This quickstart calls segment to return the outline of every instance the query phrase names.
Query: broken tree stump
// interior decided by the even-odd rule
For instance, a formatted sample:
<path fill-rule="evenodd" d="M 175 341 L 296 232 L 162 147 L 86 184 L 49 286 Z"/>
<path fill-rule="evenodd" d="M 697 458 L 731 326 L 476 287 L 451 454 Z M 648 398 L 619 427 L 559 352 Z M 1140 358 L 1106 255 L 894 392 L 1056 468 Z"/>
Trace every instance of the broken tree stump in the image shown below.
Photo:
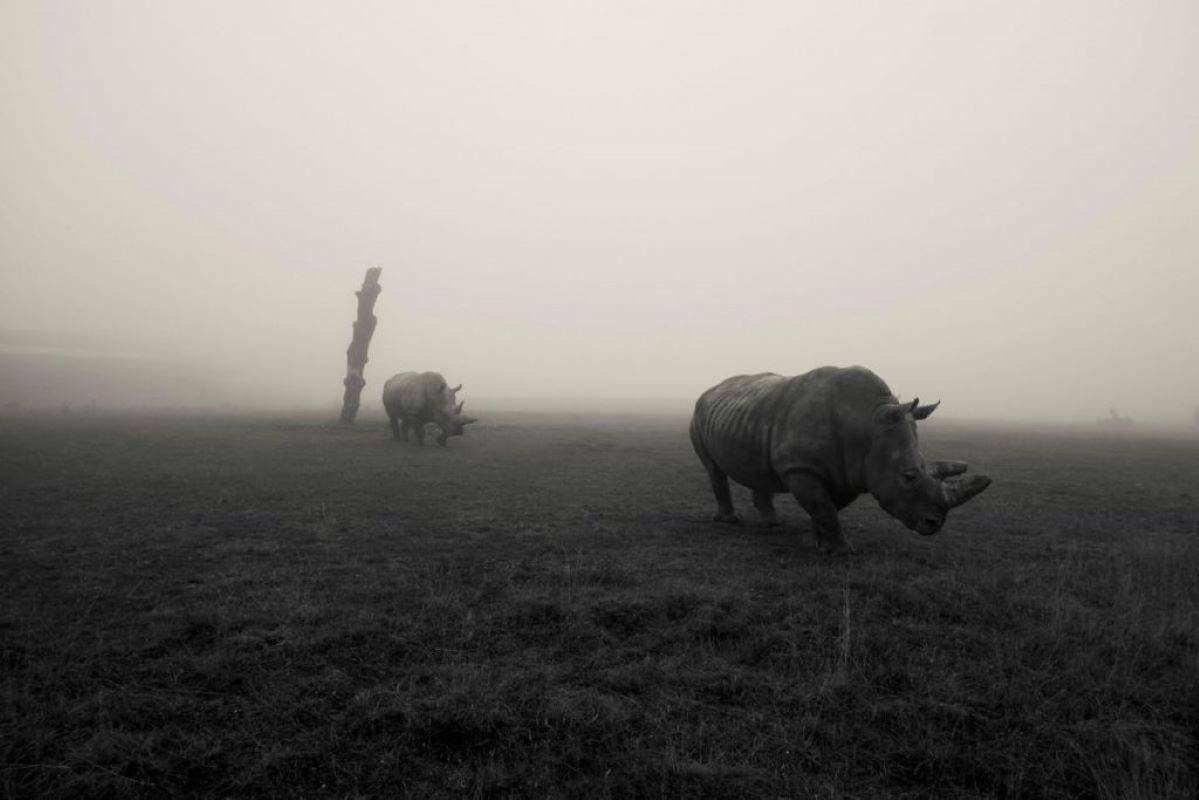
<path fill-rule="evenodd" d="M 343 383 L 345 389 L 339 423 L 347 425 L 353 424 L 360 405 L 360 396 L 365 383 L 363 375 L 365 366 L 368 360 L 368 347 L 378 321 L 373 314 L 374 303 L 381 290 L 378 280 L 382 267 L 373 267 L 367 269 L 361 289 L 355 292 L 358 299 L 357 318 L 353 325 L 353 332 L 351 342 L 347 350 L 347 373 Z"/>

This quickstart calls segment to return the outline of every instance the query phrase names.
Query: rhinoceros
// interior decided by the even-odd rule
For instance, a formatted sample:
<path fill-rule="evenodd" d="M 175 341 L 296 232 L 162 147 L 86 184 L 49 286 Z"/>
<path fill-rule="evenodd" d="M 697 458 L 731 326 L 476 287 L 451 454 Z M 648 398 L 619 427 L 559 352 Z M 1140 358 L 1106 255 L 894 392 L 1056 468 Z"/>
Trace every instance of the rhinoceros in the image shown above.
<path fill-rule="evenodd" d="M 390 422 L 393 438 L 407 440 L 410 428 L 414 433 L 416 444 L 424 444 L 424 428 L 427 423 L 436 423 L 442 431 L 437 440 L 438 444 L 445 446 L 449 436 L 463 435 L 465 426 L 478 420 L 462 413 L 463 403 L 456 400 L 456 395 L 462 384 L 450 389 L 443 375 L 435 372 L 404 372 L 395 375 L 385 382 L 383 394 L 383 402 Z"/>
<path fill-rule="evenodd" d="M 822 367 L 794 377 L 770 373 L 734 376 L 705 391 L 698 399 L 690 425 L 690 441 L 708 473 L 718 507 L 716 521 L 737 522 L 728 484 L 729 477 L 753 490 L 753 502 L 767 525 L 777 524 L 772 495 L 789 491 L 811 517 L 819 548 L 835 553 L 850 551 L 839 524 L 838 512 L 863 493 L 871 493 L 885 511 L 919 534 L 932 535 L 942 528 L 948 511 L 982 492 L 991 482 L 986 476 L 959 477 L 968 469 L 964 462 L 945 461 L 926 463 L 918 450 L 915 421 L 927 418 L 940 403 L 920 406 L 918 399 L 901 404 L 879 377 L 864 367 Z"/>

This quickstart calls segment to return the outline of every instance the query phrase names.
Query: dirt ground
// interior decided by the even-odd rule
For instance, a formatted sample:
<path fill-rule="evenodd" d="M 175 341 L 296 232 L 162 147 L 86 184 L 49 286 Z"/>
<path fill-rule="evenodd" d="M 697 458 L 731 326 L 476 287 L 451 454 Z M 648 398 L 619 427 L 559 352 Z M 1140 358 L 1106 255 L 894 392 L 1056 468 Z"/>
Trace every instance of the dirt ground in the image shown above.
<path fill-rule="evenodd" d="M 782 529 L 759 528 L 746 490 L 735 493 L 743 525 L 711 523 L 714 504 L 680 416 L 485 413 L 481 422 L 445 448 L 392 442 L 382 417 L 366 414 L 350 429 L 311 415 L 0 417 L 0 787 L 11 797 L 151 796 L 1034 797 L 1184 797 L 1199 787 L 1199 436 L 1105 435 L 930 420 L 920 426 L 925 456 L 966 460 L 995 483 L 931 538 L 912 535 L 864 496 L 841 515 L 856 555 L 833 559 L 817 553 L 805 515 L 781 497 Z"/>

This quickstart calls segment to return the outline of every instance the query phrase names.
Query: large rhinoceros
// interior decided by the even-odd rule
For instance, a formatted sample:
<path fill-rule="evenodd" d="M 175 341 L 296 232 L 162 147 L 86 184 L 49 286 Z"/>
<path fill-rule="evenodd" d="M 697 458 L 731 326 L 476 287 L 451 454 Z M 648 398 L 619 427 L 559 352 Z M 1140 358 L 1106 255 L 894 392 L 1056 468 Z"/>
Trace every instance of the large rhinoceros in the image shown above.
<path fill-rule="evenodd" d="M 437 440 L 440 445 L 445 446 L 449 436 L 463 435 L 465 425 L 473 423 L 478 419 L 462 414 L 463 403 L 456 401 L 456 393 L 461 389 L 461 385 L 451 389 L 442 375 L 435 372 L 402 372 L 385 381 L 383 395 L 383 403 L 389 419 L 394 439 L 408 440 L 408 430 L 413 430 L 416 443 L 423 445 L 425 424 L 436 423 L 443 430 Z"/>
<path fill-rule="evenodd" d="M 925 462 L 918 449 L 915 421 L 925 419 L 939 404 L 920 406 L 918 400 L 901 404 L 879 377 L 863 367 L 822 367 L 792 378 L 771 373 L 731 377 L 700 395 L 690 425 L 691 442 L 708 473 L 718 505 L 717 521 L 736 522 L 728 481 L 729 477 L 753 490 L 753 501 L 767 524 L 777 524 L 772 495 L 789 491 L 811 518 L 819 547 L 839 553 L 850 549 L 841 531 L 837 512 L 863 493 L 872 493 L 884 510 L 916 532 L 929 536 L 941 529 L 948 511 L 980 493 L 991 483 L 986 476 L 959 477 L 968 467 L 962 462 Z"/>

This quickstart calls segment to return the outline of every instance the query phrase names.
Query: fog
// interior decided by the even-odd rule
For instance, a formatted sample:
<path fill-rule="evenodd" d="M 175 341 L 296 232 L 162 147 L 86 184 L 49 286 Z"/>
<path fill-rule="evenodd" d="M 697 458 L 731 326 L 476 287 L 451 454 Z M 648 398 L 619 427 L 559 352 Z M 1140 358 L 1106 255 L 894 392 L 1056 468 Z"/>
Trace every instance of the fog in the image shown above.
<path fill-rule="evenodd" d="M 373 407 L 386 376 L 405 369 L 437 369 L 470 398 L 688 399 L 731 373 L 796 373 L 825 364 L 870 366 L 901 396 L 944 401 L 945 417 L 1092 421 L 1112 407 L 1142 422 L 1187 422 L 1199 398 L 1199 47 L 1199 4 L 1105 2 L 705 3 L 701 2 L 177 3 L 90 0 L 86 3 L 0 3 L 0 169 L 0 353 L 57 368 L 93 357 L 169 365 L 170 403 L 194 390 L 196 403 L 337 407 L 357 287 L 367 266 L 384 268 L 363 407 Z M 19 370 L 0 393 L 21 394 Z"/>

